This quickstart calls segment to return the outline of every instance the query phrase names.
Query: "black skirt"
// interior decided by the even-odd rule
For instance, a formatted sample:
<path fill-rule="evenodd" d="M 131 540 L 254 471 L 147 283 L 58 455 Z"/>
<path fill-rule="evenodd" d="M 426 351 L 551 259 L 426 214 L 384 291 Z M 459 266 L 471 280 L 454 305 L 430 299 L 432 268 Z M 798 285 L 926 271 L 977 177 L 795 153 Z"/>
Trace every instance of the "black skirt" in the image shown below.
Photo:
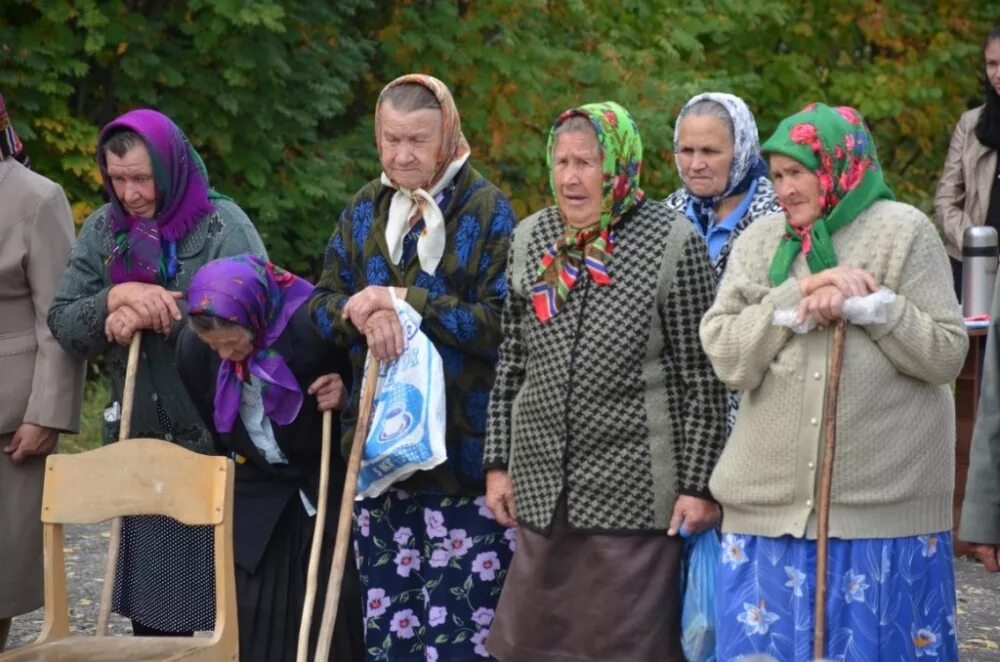
<path fill-rule="evenodd" d="M 270 538 L 263 556 L 253 573 L 236 565 L 236 582 L 241 662 L 264 662 L 295 659 L 302 608 L 304 602 L 309 555 L 315 518 L 307 516 L 299 496 L 289 500 Z M 362 632 L 360 591 L 353 560 L 349 554 L 345 570 L 330 658 L 343 661 L 364 659 Z M 332 559 L 334 531 L 325 532 L 311 632 L 311 660 L 321 622 L 327 582 Z"/>

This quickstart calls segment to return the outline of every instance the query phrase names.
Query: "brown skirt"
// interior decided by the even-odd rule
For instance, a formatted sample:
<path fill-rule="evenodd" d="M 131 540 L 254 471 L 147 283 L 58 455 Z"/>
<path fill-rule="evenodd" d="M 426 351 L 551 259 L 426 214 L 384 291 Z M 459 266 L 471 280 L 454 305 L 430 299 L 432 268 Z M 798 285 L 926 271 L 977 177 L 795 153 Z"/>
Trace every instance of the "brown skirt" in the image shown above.
<path fill-rule="evenodd" d="M 577 532 L 568 527 L 564 498 L 556 507 L 551 534 L 546 536 L 520 527 L 517 532 L 515 552 L 486 645 L 490 653 L 502 662 L 643 662 L 684 661 L 679 642 L 681 598 L 680 575 L 683 540 L 663 534 L 639 535 L 600 535 Z"/>
<path fill-rule="evenodd" d="M 13 464 L 7 454 L 0 454 L 0 619 L 12 617 L 37 609 L 43 602 L 43 593 L 41 504 L 45 462 L 45 457 L 29 457 L 20 465 Z M 13 434 L 0 435 L 0 450 L 11 442 Z"/>

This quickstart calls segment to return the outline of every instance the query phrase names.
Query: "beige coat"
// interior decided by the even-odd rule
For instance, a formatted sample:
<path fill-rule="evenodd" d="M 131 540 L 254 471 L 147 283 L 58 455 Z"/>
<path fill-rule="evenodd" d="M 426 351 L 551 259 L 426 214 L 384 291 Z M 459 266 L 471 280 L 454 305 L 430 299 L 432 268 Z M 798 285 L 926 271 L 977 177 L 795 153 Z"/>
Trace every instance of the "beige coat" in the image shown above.
<path fill-rule="evenodd" d="M 78 429 L 83 385 L 83 362 L 70 357 L 56 343 L 47 326 L 48 309 L 67 261 L 74 234 L 71 212 L 61 186 L 9 159 L 0 161 L 0 448 L 6 447 L 22 421 L 73 433 Z M 14 465 L 6 454 L 0 454 L 0 620 L 39 607 L 42 596 L 40 505 L 44 458 L 31 458 L 20 465 Z"/>
<path fill-rule="evenodd" d="M 975 127 L 983 106 L 964 112 L 953 133 L 942 174 L 937 186 L 935 198 L 935 209 L 937 224 L 944 232 L 946 248 L 950 257 L 961 261 L 963 232 L 968 228 L 985 224 L 996 167 L 997 152 L 981 144 L 974 134 Z"/>

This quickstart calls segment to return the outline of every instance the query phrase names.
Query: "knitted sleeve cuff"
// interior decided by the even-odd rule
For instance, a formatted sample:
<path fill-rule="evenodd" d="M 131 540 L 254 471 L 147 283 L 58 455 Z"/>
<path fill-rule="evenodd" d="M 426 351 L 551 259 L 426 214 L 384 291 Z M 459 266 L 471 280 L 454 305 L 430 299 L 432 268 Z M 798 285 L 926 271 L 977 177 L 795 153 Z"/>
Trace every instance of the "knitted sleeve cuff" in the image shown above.
<path fill-rule="evenodd" d="M 802 295 L 797 278 L 788 278 L 784 282 L 777 286 L 772 288 L 766 297 L 776 309 L 780 309 L 796 308 L 802 300 Z"/>

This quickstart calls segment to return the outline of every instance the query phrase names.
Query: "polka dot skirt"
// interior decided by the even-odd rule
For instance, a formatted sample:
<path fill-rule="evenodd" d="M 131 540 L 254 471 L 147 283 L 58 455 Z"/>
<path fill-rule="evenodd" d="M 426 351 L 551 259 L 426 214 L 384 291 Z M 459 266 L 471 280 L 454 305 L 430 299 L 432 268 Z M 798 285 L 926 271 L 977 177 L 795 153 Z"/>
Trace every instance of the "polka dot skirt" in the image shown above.
<path fill-rule="evenodd" d="M 121 540 L 113 594 L 113 611 L 153 628 L 173 632 L 210 630 L 214 628 L 215 606 L 212 526 L 187 526 L 165 516 L 138 516 L 122 518 Z"/>

